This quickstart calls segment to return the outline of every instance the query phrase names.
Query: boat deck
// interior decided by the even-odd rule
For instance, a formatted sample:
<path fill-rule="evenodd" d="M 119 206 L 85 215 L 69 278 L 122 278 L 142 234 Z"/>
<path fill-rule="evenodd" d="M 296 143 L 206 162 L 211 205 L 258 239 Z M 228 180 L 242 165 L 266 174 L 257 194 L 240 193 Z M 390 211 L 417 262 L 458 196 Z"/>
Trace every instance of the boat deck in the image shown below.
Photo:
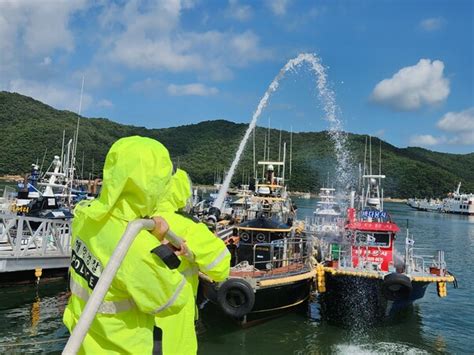
<path fill-rule="evenodd" d="M 286 266 L 275 268 L 271 270 L 266 271 L 262 270 L 250 270 L 252 271 L 245 270 L 231 270 L 230 276 L 237 277 L 251 277 L 266 278 L 283 276 L 286 274 L 293 274 L 299 272 L 307 272 L 308 268 L 302 263 L 293 263 Z"/>

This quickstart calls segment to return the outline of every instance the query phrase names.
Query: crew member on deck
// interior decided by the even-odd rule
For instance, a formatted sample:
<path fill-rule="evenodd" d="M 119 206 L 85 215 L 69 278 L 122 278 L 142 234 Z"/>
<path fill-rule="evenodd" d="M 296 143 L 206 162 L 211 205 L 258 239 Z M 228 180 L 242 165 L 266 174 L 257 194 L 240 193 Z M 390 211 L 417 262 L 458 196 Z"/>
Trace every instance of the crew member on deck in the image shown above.
<path fill-rule="evenodd" d="M 75 216 L 72 226 L 72 256 L 70 272 L 70 283 L 71 295 L 64 313 L 63 320 L 67 328 L 72 332 L 104 268 L 116 247 L 127 226 L 128 222 L 153 215 L 154 210 L 164 195 L 173 171 L 169 154 L 165 147 L 156 140 L 136 136 L 121 139 L 114 143 L 107 155 L 104 167 L 102 192 L 95 201 L 84 201 L 77 206 L 74 212 Z M 162 317 L 176 314 L 193 303 L 193 290 L 182 274 L 176 270 L 171 270 L 151 251 L 160 244 L 168 227 L 164 218 L 155 218 L 156 226 L 154 232 L 143 231 L 138 234 L 127 253 L 82 344 L 80 352 L 91 354 L 118 353 L 151 354 L 153 350 L 153 331 L 156 317 Z"/>
<path fill-rule="evenodd" d="M 192 206 L 192 184 L 186 172 L 178 169 L 172 178 L 164 199 L 157 206 L 155 213 L 167 221 L 171 230 L 186 240 L 186 246 L 194 255 L 193 263 L 181 256 L 181 263 L 178 269 L 186 278 L 187 282 L 191 285 L 194 293 L 193 297 L 197 297 L 198 283 L 198 272 L 202 272 L 214 281 L 223 281 L 229 276 L 230 262 L 230 254 L 223 241 L 214 235 L 204 223 L 199 223 L 188 213 Z M 194 298 L 192 302 L 187 303 L 183 310 L 177 314 L 167 317 L 156 318 L 156 324 L 162 331 L 162 347 L 164 355 L 191 355 L 197 353 L 197 341 L 195 331 L 195 321 L 198 316 Z"/>

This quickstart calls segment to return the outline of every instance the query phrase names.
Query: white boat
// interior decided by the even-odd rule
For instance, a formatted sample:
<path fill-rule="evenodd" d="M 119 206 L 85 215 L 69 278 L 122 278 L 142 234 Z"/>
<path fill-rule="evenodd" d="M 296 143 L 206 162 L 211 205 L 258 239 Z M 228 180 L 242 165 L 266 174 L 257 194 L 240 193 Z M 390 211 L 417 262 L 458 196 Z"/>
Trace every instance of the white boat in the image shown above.
<path fill-rule="evenodd" d="M 307 218 L 305 222 L 305 227 L 307 232 L 313 232 L 319 236 L 331 234 L 335 236 L 341 235 L 344 228 L 344 218 L 339 205 L 336 201 L 335 192 L 335 188 L 321 188 L 320 190 L 318 202 L 312 218 Z"/>
<path fill-rule="evenodd" d="M 416 208 L 423 211 L 440 212 L 441 212 L 443 205 L 442 201 L 438 199 L 424 199 L 418 201 L 418 205 Z"/>
<path fill-rule="evenodd" d="M 441 211 L 447 213 L 463 214 L 470 215 L 474 215 L 474 194 L 472 193 L 468 194 L 464 193 L 460 193 L 461 181 L 456 190 L 452 193 L 448 194 L 447 198 L 443 199 Z"/>

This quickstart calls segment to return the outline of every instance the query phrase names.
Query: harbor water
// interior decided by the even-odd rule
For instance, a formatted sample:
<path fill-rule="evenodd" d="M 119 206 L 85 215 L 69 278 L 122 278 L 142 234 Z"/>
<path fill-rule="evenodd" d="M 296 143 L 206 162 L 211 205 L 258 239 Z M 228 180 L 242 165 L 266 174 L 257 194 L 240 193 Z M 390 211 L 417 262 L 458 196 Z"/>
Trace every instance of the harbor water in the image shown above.
<path fill-rule="evenodd" d="M 416 211 L 403 204 L 387 203 L 385 208 L 401 228 L 398 240 L 400 251 L 404 240 L 407 223 L 415 238 L 416 246 L 445 250 L 448 267 L 458 280 L 459 288 L 448 287 L 448 297 L 442 299 L 438 298 L 435 285 L 430 285 L 424 298 L 416 302 L 414 306 L 396 317 L 378 325 L 360 325 L 355 318 L 353 326 L 343 327 L 320 320 L 317 303 L 310 305 L 310 311 L 291 312 L 279 318 L 245 329 L 241 329 L 229 323 L 221 323 L 218 316 L 205 319 L 199 327 L 199 354 L 332 354 L 361 353 L 365 354 L 394 353 L 422 354 L 427 353 L 472 353 L 474 348 L 474 217 Z M 67 301 L 67 283 L 64 279 L 32 285 L 20 285 L 0 288 L 0 353 L 32 352 L 60 353 L 67 339 L 67 332 L 62 323 L 62 314 Z M 316 200 L 297 200 L 299 218 L 310 215 L 316 205 Z"/>

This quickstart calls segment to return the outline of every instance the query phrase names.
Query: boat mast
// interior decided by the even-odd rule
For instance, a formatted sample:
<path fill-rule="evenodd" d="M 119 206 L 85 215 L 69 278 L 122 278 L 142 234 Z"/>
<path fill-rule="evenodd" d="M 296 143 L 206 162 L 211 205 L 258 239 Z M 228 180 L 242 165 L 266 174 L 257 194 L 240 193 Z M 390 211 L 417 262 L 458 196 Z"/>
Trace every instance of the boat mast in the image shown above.
<path fill-rule="evenodd" d="M 267 142 L 267 134 L 265 134 L 264 141 L 264 148 L 263 161 L 266 161 Z M 262 168 L 262 180 L 265 175 L 265 166 L 263 163 Z"/>
<path fill-rule="evenodd" d="M 282 130 L 280 126 L 279 138 L 278 151 L 278 160 L 280 163 L 281 159 L 281 146 Z M 280 165 L 278 165 L 278 176 L 280 176 Z"/>
<path fill-rule="evenodd" d="M 366 135 L 365 140 L 364 157 L 364 161 L 363 166 L 362 175 L 360 178 L 360 183 L 362 186 L 362 192 L 361 194 L 362 198 L 361 205 L 362 203 L 361 207 L 362 209 L 365 204 L 365 186 L 364 175 L 366 175 L 367 163 L 367 144 L 368 142 L 367 137 Z"/>
<path fill-rule="evenodd" d="M 381 175 L 382 175 L 381 171 L 382 167 L 381 152 L 381 141 L 379 137 L 379 183 L 378 187 L 381 191 L 381 198 L 380 200 L 381 210 L 383 210 L 383 190 L 381 182 Z"/>
<path fill-rule="evenodd" d="M 291 182 L 292 172 L 292 145 L 293 137 L 292 139 L 293 133 L 292 126 L 290 126 L 290 151 L 289 168 L 289 178 Z"/>
<path fill-rule="evenodd" d="M 284 142 L 283 145 L 283 168 L 282 181 L 282 185 L 285 185 L 285 175 L 286 159 L 286 142 Z"/>
<path fill-rule="evenodd" d="M 253 130 L 253 176 L 255 181 L 256 179 L 256 148 L 255 143 L 256 129 L 256 125 Z"/>
<path fill-rule="evenodd" d="M 369 136 L 369 175 L 372 175 L 372 158 L 371 141 L 371 136 Z"/>
<path fill-rule="evenodd" d="M 369 175 L 372 176 L 372 161 L 371 136 L 369 136 Z M 372 188 L 371 187 L 371 182 L 370 180 L 371 178 L 368 179 L 368 184 L 366 194 L 366 200 L 367 202 L 370 197 Z"/>
<path fill-rule="evenodd" d="M 267 147 L 268 151 L 267 155 L 267 159 L 270 160 L 270 133 L 271 123 L 271 119 L 269 116 L 268 123 L 268 142 Z"/>
<path fill-rule="evenodd" d="M 76 130 L 74 137 L 73 147 L 72 152 L 72 156 L 70 159 L 70 167 L 69 165 L 70 173 L 70 177 L 69 175 L 70 181 L 67 183 L 70 183 L 70 189 L 68 195 L 68 202 L 70 206 L 71 204 L 72 196 L 72 192 L 74 177 L 75 164 L 75 160 L 77 149 L 79 129 L 80 119 L 82 111 L 83 91 L 84 87 L 85 75 L 83 75 L 82 78 L 80 97 L 78 113 L 78 117 L 77 121 Z"/>
<path fill-rule="evenodd" d="M 64 158 L 64 152 L 65 136 L 65 130 L 63 130 L 62 143 L 61 154 L 60 158 L 61 156 L 61 160 L 64 164 L 65 159 Z M 66 171 L 61 171 L 64 172 Z"/>

